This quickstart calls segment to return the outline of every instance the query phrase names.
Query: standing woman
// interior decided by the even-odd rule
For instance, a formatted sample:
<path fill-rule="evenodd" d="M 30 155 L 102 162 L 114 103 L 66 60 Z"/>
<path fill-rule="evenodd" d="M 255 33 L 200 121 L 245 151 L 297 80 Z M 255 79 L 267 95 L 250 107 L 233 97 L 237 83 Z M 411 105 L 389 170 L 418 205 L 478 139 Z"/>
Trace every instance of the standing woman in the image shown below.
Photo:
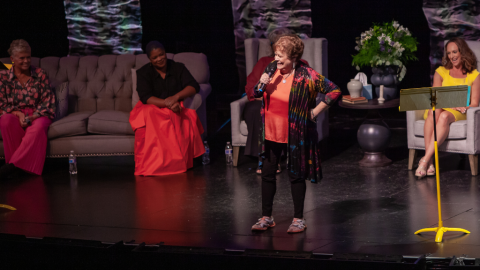
<path fill-rule="evenodd" d="M 12 64 L 12 69 L 5 71 L 0 71 L 0 108 L 1 112 L 0 123 L 0 128 L 3 140 L 6 164 L 0 168 L 0 180 L 3 180 L 18 169 L 41 176 L 45 159 L 47 143 L 47 132 L 55 113 L 55 94 L 51 91 L 48 77 L 43 69 L 31 65 L 31 48 L 25 40 L 19 39 L 12 42 L 8 51 Z"/>
<path fill-rule="evenodd" d="M 306 180 L 316 183 L 322 179 L 316 122 L 316 117 L 336 101 L 341 95 L 340 89 L 333 83 L 301 61 L 304 45 L 300 38 L 294 35 L 281 36 L 274 45 L 275 61 L 268 65 L 259 83 L 266 84 L 265 91 L 259 91 L 258 84 L 255 88 L 255 97 L 263 97 L 263 106 L 261 110 L 263 121 L 263 127 L 260 133 L 261 152 L 265 157 L 262 172 L 262 217 L 252 226 L 252 230 L 265 230 L 276 225 L 272 216 L 273 201 L 276 191 L 276 171 L 282 149 L 288 149 L 288 170 L 294 207 L 294 219 L 288 229 L 288 233 L 296 233 L 304 231 L 306 226 L 303 214 L 306 189 Z M 325 100 L 316 105 L 316 97 L 319 92 L 325 94 Z M 269 78 L 268 73 L 273 74 L 272 78 Z"/>
<path fill-rule="evenodd" d="M 256 98 L 254 96 L 254 89 L 265 69 L 274 59 L 274 53 L 273 46 L 275 43 L 281 36 L 286 35 L 293 34 L 293 31 L 287 28 L 277 28 L 268 34 L 268 38 L 271 44 L 271 55 L 260 58 L 247 78 L 247 82 L 245 87 L 245 91 L 249 102 L 245 104 L 244 117 L 247 127 L 248 134 L 244 153 L 245 155 L 258 156 L 259 160 L 258 166 L 256 172 L 257 174 L 261 174 L 261 170 L 263 166 L 263 162 L 261 156 L 259 156 L 259 152 L 258 139 L 260 128 L 263 124 L 261 118 L 260 111 L 262 104 L 263 96 Z M 279 163 L 277 173 L 281 173 L 281 167 Z"/>
<path fill-rule="evenodd" d="M 468 107 L 464 107 L 436 109 L 435 113 L 436 119 L 437 143 L 439 147 L 445 140 L 449 133 L 451 123 L 460 120 L 466 120 L 466 111 L 471 107 L 478 107 L 480 99 L 480 84 L 479 73 L 476 68 L 477 66 L 477 60 L 475 55 L 464 40 L 460 38 L 452 38 L 446 44 L 444 50 L 445 53 L 442 62 L 443 66 L 438 67 L 434 75 L 433 87 L 463 85 L 467 85 L 471 86 L 471 102 Z M 435 168 L 433 164 L 434 146 L 434 134 L 433 115 L 432 110 L 426 110 L 424 116 L 425 122 L 424 129 L 425 151 L 425 156 L 420 159 L 415 175 L 422 178 L 428 175 L 435 175 Z"/>

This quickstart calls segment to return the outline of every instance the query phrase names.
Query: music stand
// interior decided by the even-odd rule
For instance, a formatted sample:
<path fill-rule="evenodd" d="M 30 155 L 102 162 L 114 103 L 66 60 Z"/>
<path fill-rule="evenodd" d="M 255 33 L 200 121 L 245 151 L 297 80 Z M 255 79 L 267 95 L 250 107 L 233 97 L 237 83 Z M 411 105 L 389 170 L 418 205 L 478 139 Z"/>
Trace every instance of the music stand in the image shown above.
<path fill-rule="evenodd" d="M 449 231 L 455 231 L 467 233 L 471 233 L 469 231 L 459 228 L 451 228 L 443 227 L 443 223 L 442 219 L 441 210 L 440 181 L 439 169 L 438 148 L 437 142 L 435 108 L 443 108 L 464 107 L 469 105 L 470 101 L 470 87 L 466 85 L 461 85 L 459 86 L 435 87 L 430 87 L 407 89 L 402 89 L 400 92 L 400 111 L 423 110 L 428 109 L 432 109 L 433 113 L 434 133 L 435 161 L 438 211 L 439 222 L 438 227 L 432 228 L 427 228 L 416 231 L 415 234 L 419 234 L 423 232 L 437 232 L 435 242 L 442 242 L 443 234 Z"/>

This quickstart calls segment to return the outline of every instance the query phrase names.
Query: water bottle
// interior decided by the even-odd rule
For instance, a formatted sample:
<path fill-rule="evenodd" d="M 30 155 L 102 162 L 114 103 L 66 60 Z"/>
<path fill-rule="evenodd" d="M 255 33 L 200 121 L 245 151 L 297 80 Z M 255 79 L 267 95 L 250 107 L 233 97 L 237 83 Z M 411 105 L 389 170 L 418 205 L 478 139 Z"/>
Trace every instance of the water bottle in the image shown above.
<path fill-rule="evenodd" d="M 207 142 L 208 141 L 204 141 L 205 153 L 203 155 L 202 159 L 202 163 L 205 165 L 210 163 L 210 159 L 209 155 L 210 151 L 209 146 Z"/>
<path fill-rule="evenodd" d="M 77 162 L 76 157 L 73 150 L 71 150 L 69 156 L 69 173 L 73 175 L 77 174 Z"/>
<path fill-rule="evenodd" d="M 231 145 L 230 142 L 227 142 L 225 149 L 226 160 L 226 164 L 228 165 L 232 165 L 233 163 L 233 150 Z"/>

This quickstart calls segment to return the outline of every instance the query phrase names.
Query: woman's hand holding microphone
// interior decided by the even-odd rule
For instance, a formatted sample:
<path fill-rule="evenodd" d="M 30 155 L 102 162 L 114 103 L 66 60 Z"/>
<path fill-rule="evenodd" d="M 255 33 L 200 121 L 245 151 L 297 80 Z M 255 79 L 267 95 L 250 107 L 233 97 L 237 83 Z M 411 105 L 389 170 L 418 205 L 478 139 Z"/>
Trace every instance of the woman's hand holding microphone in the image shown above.
<path fill-rule="evenodd" d="M 272 78 L 266 73 L 263 73 L 261 77 L 259 82 L 261 82 L 259 83 L 265 85 L 269 84 Z"/>

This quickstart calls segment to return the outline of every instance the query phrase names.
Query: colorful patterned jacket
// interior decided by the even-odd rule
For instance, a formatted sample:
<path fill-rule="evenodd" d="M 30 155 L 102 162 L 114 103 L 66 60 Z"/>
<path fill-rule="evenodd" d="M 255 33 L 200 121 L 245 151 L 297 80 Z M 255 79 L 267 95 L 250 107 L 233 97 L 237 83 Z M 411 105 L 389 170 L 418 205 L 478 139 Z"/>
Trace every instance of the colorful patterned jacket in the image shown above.
<path fill-rule="evenodd" d="M 315 184 L 322 179 L 322 174 L 320 157 L 320 153 L 318 145 L 318 136 L 316 123 L 308 119 L 308 111 L 316 107 L 316 98 L 318 93 L 325 94 L 325 99 L 321 101 L 331 106 L 341 95 L 341 91 L 336 85 L 304 63 L 300 62 L 295 69 L 295 74 L 292 85 L 289 98 L 289 111 L 288 120 L 289 124 L 288 139 L 288 152 L 287 154 L 289 175 L 294 179 L 302 178 L 310 181 Z M 264 130 L 265 122 L 264 104 L 262 105 L 261 114 L 263 123 L 259 138 L 259 142 L 260 156 L 265 157 L 265 134 Z M 277 68 L 277 61 L 272 61 L 265 70 L 265 73 L 269 73 L 273 74 Z M 264 94 L 257 90 L 257 86 L 255 86 L 255 98 L 260 97 Z"/>
<path fill-rule="evenodd" d="M 15 76 L 13 66 L 10 70 L 4 71 L 0 71 L 0 109 L 3 110 L 3 114 L 29 107 L 34 109 L 33 114 L 35 114 L 53 119 L 55 114 L 55 94 L 51 89 L 48 77 L 43 69 L 31 66 L 31 77 L 27 82 L 25 86 L 22 86 Z"/>

